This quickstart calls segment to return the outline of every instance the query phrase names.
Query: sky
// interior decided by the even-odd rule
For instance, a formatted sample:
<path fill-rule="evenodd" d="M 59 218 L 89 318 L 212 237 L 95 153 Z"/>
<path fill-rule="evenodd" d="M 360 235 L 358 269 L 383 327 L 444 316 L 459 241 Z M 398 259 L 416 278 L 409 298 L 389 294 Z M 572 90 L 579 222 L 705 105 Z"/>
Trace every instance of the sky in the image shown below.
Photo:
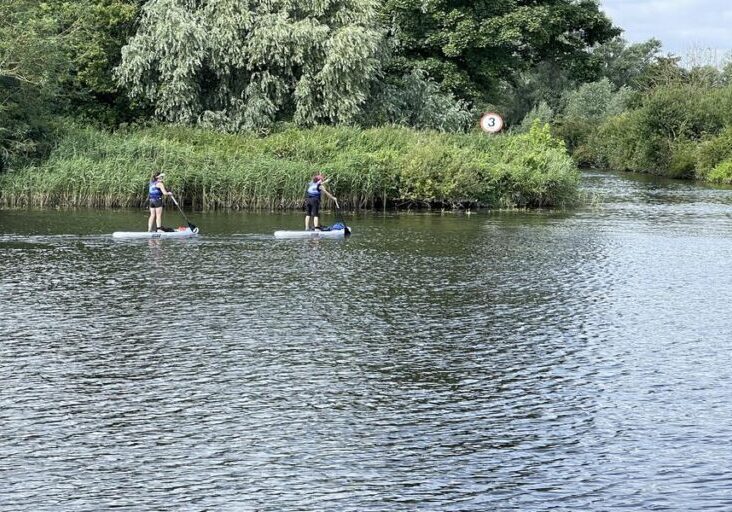
<path fill-rule="evenodd" d="M 702 53 L 696 57 L 717 58 L 721 59 L 732 51 L 732 0 L 600 0 L 601 7 L 610 17 L 616 25 L 624 29 L 623 37 L 630 42 L 641 42 L 654 37 L 663 43 L 663 53 L 672 53 L 682 57 Z"/>

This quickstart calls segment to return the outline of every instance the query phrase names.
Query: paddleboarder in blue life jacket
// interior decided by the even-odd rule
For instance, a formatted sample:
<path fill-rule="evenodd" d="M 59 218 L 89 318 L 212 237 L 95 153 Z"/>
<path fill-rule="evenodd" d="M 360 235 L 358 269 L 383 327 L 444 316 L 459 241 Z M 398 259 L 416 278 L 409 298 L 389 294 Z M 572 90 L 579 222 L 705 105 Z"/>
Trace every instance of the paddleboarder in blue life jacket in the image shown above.
<path fill-rule="evenodd" d="M 154 232 L 162 229 L 163 196 L 172 196 L 172 192 L 167 191 L 163 183 L 164 173 L 160 172 L 155 172 L 151 177 L 148 187 L 150 215 L 148 221 L 148 232 Z"/>
<path fill-rule="evenodd" d="M 316 230 L 320 230 L 319 219 L 319 212 L 321 195 L 324 194 L 333 200 L 337 208 L 339 207 L 336 197 L 331 194 L 324 187 L 325 179 L 323 175 L 319 174 L 313 177 L 312 181 L 308 184 L 306 192 L 306 206 L 305 229 L 310 231 L 310 219 L 313 218 L 313 228 Z"/>

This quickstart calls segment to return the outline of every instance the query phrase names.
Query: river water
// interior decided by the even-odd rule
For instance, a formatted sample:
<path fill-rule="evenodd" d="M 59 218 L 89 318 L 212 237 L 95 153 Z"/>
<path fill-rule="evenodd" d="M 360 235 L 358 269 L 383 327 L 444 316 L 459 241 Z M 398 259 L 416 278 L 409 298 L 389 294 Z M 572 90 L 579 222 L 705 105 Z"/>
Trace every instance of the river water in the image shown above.
<path fill-rule="evenodd" d="M 616 174 L 586 173 L 583 187 L 593 198 L 589 206 L 561 212 L 359 214 L 346 216 L 355 233 L 348 241 L 275 241 L 273 230 L 301 228 L 300 214 L 215 213 L 190 215 L 204 235 L 194 240 L 115 241 L 108 235 L 115 230 L 146 229 L 145 211 L 0 211 L 0 511 L 188 510 L 193 511 L 358 511 L 732 510 L 732 314 L 732 190 Z M 175 210 L 167 210 L 167 225 L 180 222 Z"/>

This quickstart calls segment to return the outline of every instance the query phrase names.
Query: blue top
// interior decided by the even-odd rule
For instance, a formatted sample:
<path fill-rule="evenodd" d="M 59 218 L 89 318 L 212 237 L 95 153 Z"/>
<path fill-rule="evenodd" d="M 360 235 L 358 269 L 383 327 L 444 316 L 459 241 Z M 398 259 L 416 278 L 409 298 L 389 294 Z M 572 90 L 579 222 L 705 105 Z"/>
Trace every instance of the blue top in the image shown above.
<path fill-rule="evenodd" d="M 321 194 L 321 183 L 317 181 L 313 181 L 309 183 L 307 190 L 307 196 L 311 198 L 320 198 Z"/>
<path fill-rule="evenodd" d="M 149 182 L 149 199 L 152 200 L 162 199 L 163 195 L 162 190 L 158 186 L 159 180 L 154 180 Z"/>

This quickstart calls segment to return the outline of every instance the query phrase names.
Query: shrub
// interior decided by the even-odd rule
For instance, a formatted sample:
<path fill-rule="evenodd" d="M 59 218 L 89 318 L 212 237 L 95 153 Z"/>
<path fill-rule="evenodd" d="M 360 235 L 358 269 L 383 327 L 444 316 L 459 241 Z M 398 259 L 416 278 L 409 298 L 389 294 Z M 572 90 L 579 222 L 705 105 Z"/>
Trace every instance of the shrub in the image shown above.
<path fill-rule="evenodd" d="M 672 145 L 670 159 L 668 176 L 674 178 L 688 179 L 694 177 L 697 163 L 697 144 L 691 141 L 677 141 Z"/>
<path fill-rule="evenodd" d="M 546 123 L 551 123 L 554 117 L 554 112 L 546 101 L 542 101 L 534 107 L 525 116 L 516 131 L 523 133 L 529 131 L 536 122 L 543 124 Z"/>
<path fill-rule="evenodd" d="M 708 176 L 708 180 L 714 183 L 732 184 L 732 159 L 729 159 L 722 162 L 716 166 L 712 169 Z"/>
<path fill-rule="evenodd" d="M 697 154 L 697 160 L 696 177 L 700 179 L 705 179 L 710 171 L 720 163 L 728 158 L 732 157 L 732 128 L 728 127 L 717 136 L 708 139 L 702 142 L 699 146 Z"/>
<path fill-rule="evenodd" d="M 388 76 L 376 85 L 369 100 L 358 119 L 360 125 L 370 127 L 391 124 L 419 129 L 432 129 L 444 132 L 464 132 L 470 127 L 473 117 L 466 103 L 453 97 L 452 94 L 442 91 L 437 83 L 420 70 L 415 70 L 400 77 Z"/>
<path fill-rule="evenodd" d="M 588 167 L 598 166 L 600 158 L 595 149 L 589 142 L 593 135 L 597 129 L 596 124 L 586 120 L 573 118 L 573 119 L 564 118 L 559 120 L 553 125 L 552 130 L 555 137 L 564 140 L 566 146 L 572 157 L 579 166 Z"/>
<path fill-rule="evenodd" d="M 590 140 L 590 145 L 596 149 L 599 162 L 609 168 L 616 170 L 639 170 L 644 167 L 642 142 L 640 134 L 641 129 L 639 119 L 640 115 L 639 111 L 630 111 L 619 116 L 611 117 L 602 124 Z"/>
<path fill-rule="evenodd" d="M 659 135 L 671 140 L 686 138 L 692 140 L 700 140 L 705 134 L 718 133 L 724 126 L 723 115 L 715 101 L 716 93 L 712 91 L 686 85 L 676 86 L 660 87 L 652 91 L 644 101 L 640 110 L 641 114 L 641 123 L 646 134 L 653 135 Z"/>
<path fill-rule="evenodd" d="M 598 121 L 606 117 L 608 107 L 612 100 L 613 96 L 613 86 L 607 78 L 604 78 L 597 82 L 583 84 L 578 89 L 565 93 L 563 100 L 565 107 L 563 113 L 564 116 L 571 119 L 578 119 Z"/>
<path fill-rule="evenodd" d="M 600 162 L 614 169 L 638 171 L 684 178 L 702 177 L 719 162 L 728 156 L 732 146 L 732 137 L 728 135 L 717 136 L 724 127 L 726 112 L 721 108 L 730 96 L 729 91 L 677 84 L 659 87 L 649 92 L 642 100 L 638 108 L 608 119 L 601 125 L 596 135 L 587 144 L 598 152 Z"/>

